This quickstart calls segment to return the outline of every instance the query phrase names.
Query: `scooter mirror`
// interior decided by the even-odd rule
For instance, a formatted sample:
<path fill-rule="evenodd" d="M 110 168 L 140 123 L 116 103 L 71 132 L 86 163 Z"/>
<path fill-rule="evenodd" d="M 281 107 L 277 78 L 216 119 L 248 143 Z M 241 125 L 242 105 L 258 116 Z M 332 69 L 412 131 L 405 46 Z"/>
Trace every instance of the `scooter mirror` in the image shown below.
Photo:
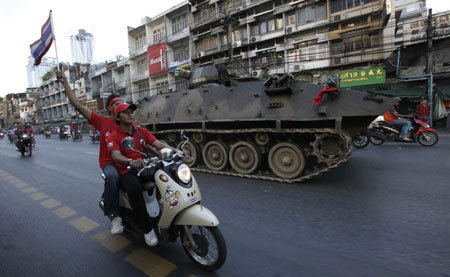
<path fill-rule="evenodd" d="M 135 141 L 133 137 L 129 136 L 127 137 L 125 137 L 122 141 L 122 147 L 126 149 L 134 149 L 135 143 Z"/>

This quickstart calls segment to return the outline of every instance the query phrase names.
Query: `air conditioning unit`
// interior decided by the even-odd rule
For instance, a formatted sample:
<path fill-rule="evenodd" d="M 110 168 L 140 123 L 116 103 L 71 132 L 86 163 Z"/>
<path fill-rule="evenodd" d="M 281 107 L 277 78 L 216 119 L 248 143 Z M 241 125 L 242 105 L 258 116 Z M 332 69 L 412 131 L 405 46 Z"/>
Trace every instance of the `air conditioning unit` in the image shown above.
<path fill-rule="evenodd" d="M 199 52 L 197 54 L 198 59 L 200 57 L 201 57 L 205 56 L 205 52 L 203 51 Z"/>
<path fill-rule="evenodd" d="M 250 42 L 250 43 L 254 43 L 260 41 L 260 37 L 258 36 L 253 36 L 255 37 L 251 37 Z"/>
<path fill-rule="evenodd" d="M 287 35 L 288 34 L 291 34 L 293 30 L 292 27 L 288 27 L 286 30 Z"/>
<path fill-rule="evenodd" d="M 254 70 L 253 72 L 252 70 L 252 74 L 251 72 L 252 77 L 257 78 L 259 76 L 260 70 Z"/>
<path fill-rule="evenodd" d="M 242 41 L 240 40 L 236 40 L 238 41 L 234 41 L 232 45 L 233 48 L 240 47 L 242 45 Z"/>

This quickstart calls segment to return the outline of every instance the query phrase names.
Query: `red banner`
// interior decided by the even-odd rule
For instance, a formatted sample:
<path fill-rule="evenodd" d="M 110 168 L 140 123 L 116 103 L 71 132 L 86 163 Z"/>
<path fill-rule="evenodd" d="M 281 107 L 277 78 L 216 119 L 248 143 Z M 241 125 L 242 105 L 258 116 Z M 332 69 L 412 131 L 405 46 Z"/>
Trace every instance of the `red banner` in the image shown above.
<path fill-rule="evenodd" d="M 149 75 L 152 76 L 167 72 L 167 61 L 166 46 L 166 42 L 163 42 L 158 44 L 148 47 L 147 55 L 148 57 L 149 71 Z"/>

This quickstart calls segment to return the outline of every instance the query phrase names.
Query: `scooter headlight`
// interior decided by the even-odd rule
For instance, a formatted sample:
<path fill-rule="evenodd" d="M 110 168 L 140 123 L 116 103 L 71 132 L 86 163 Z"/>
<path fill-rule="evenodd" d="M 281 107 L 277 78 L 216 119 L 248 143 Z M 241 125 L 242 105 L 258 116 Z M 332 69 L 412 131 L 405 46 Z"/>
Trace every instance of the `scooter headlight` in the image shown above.
<path fill-rule="evenodd" d="M 22 138 L 24 138 L 24 139 L 28 137 L 25 133 L 24 135 L 23 133 Z"/>
<path fill-rule="evenodd" d="M 180 181 L 186 184 L 190 182 L 191 180 L 191 172 L 189 167 L 185 164 L 181 164 L 178 168 L 177 171 L 177 175 Z"/>

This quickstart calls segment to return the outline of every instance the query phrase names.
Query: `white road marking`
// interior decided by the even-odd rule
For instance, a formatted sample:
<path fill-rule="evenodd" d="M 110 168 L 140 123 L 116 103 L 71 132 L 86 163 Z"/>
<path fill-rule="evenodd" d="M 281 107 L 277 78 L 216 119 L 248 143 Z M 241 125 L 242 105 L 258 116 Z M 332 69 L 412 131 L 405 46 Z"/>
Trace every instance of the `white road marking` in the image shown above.
<path fill-rule="evenodd" d="M 55 150 L 61 151 L 65 149 L 62 148 L 55 148 Z"/>
<path fill-rule="evenodd" d="M 98 153 L 96 152 L 84 152 L 88 154 L 98 155 Z"/>

